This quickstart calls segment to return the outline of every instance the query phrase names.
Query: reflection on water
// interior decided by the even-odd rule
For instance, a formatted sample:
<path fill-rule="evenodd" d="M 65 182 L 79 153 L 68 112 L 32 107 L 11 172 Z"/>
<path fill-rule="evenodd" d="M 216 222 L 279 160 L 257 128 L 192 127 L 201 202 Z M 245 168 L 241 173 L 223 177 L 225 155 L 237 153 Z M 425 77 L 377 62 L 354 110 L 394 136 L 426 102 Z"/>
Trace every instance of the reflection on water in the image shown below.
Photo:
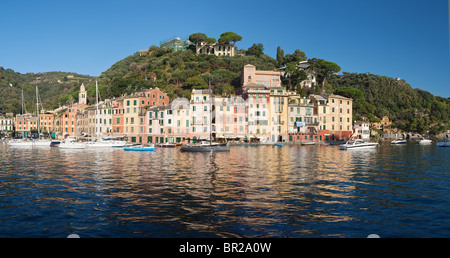
<path fill-rule="evenodd" d="M 364 237 L 371 233 L 389 237 L 430 237 L 448 236 L 450 229 L 441 227 L 450 223 L 446 215 L 450 207 L 447 195 L 449 187 L 448 166 L 448 149 L 415 145 L 397 146 L 383 145 L 373 150 L 340 151 L 336 146 L 232 147 L 229 153 L 187 153 L 171 148 L 159 148 L 155 153 L 125 152 L 120 149 L 96 150 L 74 150 L 53 148 L 23 149 L 0 145 L 2 172 L 0 176 L 0 220 L 3 237 L 64 237 L 73 232 L 83 237 Z"/>

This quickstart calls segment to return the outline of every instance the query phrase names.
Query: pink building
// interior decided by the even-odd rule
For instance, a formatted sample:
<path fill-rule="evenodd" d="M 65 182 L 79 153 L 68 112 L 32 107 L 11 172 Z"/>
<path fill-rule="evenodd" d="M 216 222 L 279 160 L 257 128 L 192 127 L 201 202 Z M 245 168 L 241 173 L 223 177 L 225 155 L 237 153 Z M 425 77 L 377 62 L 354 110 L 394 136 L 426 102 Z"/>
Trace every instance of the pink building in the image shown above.
<path fill-rule="evenodd" d="M 262 85 L 269 88 L 274 87 L 280 87 L 281 85 L 281 72 L 277 71 L 272 71 L 256 70 L 256 66 L 250 64 L 246 64 L 243 68 L 241 75 L 241 85 L 244 86 L 249 83 L 254 83 Z"/>

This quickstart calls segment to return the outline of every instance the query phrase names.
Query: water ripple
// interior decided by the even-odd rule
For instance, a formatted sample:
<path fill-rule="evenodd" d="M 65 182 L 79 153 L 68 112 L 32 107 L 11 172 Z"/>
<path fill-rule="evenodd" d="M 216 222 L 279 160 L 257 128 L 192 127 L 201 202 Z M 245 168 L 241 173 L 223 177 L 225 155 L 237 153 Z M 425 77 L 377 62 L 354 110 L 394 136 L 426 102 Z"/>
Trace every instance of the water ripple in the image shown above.
<path fill-rule="evenodd" d="M 2 226 L 1 237 L 64 237 L 73 232 L 86 237 L 364 237 L 371 233 L 376 233 L 384 237 L 441 237 L 450 235 L 448 212 L 450 208 L 450 201 L 447 195 L 450 184 L 448 149 L 408 144 L 404 147 L 384 145 L 373 151 L 339 151 L 336 146 L 285 146 L 277 149 L 270 146 L 250 147 L 232 147 L 229 153 L 183 153 L 176 149 L 159 149 L 154 153 L 124 152 L 120 149 L 106 150 L 15 149 L 0 144 L 1 161 L 0 188 L 0 222 Z"/>

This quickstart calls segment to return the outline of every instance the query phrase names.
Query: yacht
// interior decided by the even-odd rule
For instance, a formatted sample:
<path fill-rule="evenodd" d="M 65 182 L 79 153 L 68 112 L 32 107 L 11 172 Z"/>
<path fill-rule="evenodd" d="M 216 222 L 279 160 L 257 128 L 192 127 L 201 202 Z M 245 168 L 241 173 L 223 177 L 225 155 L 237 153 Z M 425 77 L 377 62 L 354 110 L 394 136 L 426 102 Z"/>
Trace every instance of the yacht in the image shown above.
<path fill-rule="evenodd" d="M 81 142 L 77 142 L 76 139 L 72 138 L 68 138 L 63 141 L 60 142 L 57 146 L 58 148 L 65 149 L 85 149 L 86 147 L 86 145 L 85 144 Z"/>
<path fill-rule="evenodd" d="M 363 140 L 359 139 L 354 139 L 356 140 L 351 140 L 346 142 L 346 143 L 339 146 L 339 149 L 342 150 L 365 149 L 369 149 L 376 148 L 378 145 L 378 143 L 368 142 L 364 142 Z"/>
<path fill-rule="evenodd" d="M 416 142 L 419 144 L 431 144 L 432 142 L 432 140 L 423 138 L 420 140 Z"/>

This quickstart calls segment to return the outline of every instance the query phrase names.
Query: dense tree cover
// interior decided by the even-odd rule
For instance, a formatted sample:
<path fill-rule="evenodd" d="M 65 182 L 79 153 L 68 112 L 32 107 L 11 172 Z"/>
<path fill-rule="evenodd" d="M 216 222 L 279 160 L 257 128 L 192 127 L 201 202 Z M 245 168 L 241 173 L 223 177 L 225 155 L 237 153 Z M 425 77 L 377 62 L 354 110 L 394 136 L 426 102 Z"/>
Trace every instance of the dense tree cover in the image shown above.
<path fill-rule="evenodd" d="M 255 65 L 258 70 L 276 70 L 284 66 L 287 80 L 282 80 L 283 86 L 295 90 L 303 96 L 311 93 L 318 94 L 323 91 L 353 98 L 354 120 L 359 120 L 366 116 L 372 122 L 386 115 L 394 122 L 394 126 L 406 131 L 423 133 L 427 131 L 436 134 L 450 128 L 450 100 L 433 95 L 426 91 L 411 88 L 405 81 L 377 75 L 350 73 L 345 72 L 341 75 L 333 75 L 342 69 L 336 63 L 316 58 L 308 59 L 303 51 L 296 49 L 293 53 L 285 55 L 284 50 L 278 47 L 275 59 L 265 54 L 262 43 L 256 43 L 246 50 L 238 50 L 238 56 L 195 55 L 195 45 L 184 52 L 150 45 L 148 55 L 133 54 L 115 63 L 98 78 L 100 95 L 100 99 L 118 97 L 138 90 L 157 87 L 164 91 L 172 99 L 179 97 L 190 98 L 191 90 L 206 88 L 210 82 L 215 94 L 233 94 L 240 85 L 241 69 L 247 64 Z M 44 108 L 51 110 L 63 104 L 69 104 L 78 100 L 79 86 L 84 83 L 88 92 L 88 103 L 95 103 L 95 78 L 71 73 L 53 72 L 37 74 L 22 74 L 0 67 L 0 113 L 21 113 L 21 93 L 23 88 L 27 112 L 35 110 L 35 85 L 38 85 Z M 300 84 L 311 71 L 315 73 L 318 83 L 311 89 L 301 89 Z M 243 38 L 232 31 L 220 35 L 219 42 L 235 43 Z M 215 38 L 208 38 L 204 33 L 194 33 L 188 38 L 197 45 L 203 42 L 216 42 Z M 307 60 L 310 65 L 305 71 L 297 68 L 298 62 Z"/>
<path fill-rule="evenodd" d="M 332 85 L 334 93 L 354 98 L 354 111 L 356 117 L 360 116 L 364 116 L 375 120 L 374 116 L 378 117 L 387 116 L 394 122 L 393 126 L 405 131 L 423 133 L 429 132 L 435 134 L 439 133 L 450 128 L 450 100 L 441 97 L 435 96 L 428 92 L 418 89 L 414 89 L 403 80 L 397 80 L 389 77 L 370 74 L 369 73 L 361 74 L 344 72 L 343 75 L 329 75 L 328 82 Z"/>
<path fill-rule="evenodd" d="M 61 104 L 70 103 L 78 98 L 79 86 L 83 83 L 87 83 L 94 77 L 65 72 L 30 73 L 22 74 L 9 69 L 0 67 L 0 114 L 11 113 L 18 114 L 22 113 L 21 106 L 22 89 L 24 97 L 25 110 L 29 112 L 35 112 L 36 108 L 36 86 L 38 86 L 39 95 L 42 103 L 42 108 L 49 110 L 56 108 Z"/>
<path fill-rule="evenodd" d="M 234 93 L 235 88 L 240 86 L 240 79 L 242 68 L 247 64 L 255 65 L 260 70 L 276 70 L 276 61 L 263 53 L 263 47 L 261 44 L 260 53 L 253 55 L 248 53 L 245 55 L 238 55 L 233 57 L 225 56 L 220 57 L 213 55 L 195 55 L 194 51 L 189 50 L 185 51 L 172 51 L 171 49 L 159 48 L 155 46 L 149 47 L 152 52 L 149 56 L 141 56 L 137 53 L 119 61 L 112 66 L 99 77 L 99 82 L 105 85 L 104 91 L 100 94 L 105 98 L 109 98 L 137 90 L 144 86 L 148 88 L 153 87 L 158 87 L 164 91 L 172 98 L 190 95 L 190 91 L 194 88 L 207 88 L 209 80 L 216 93 L 225 94 Z M 149 74 L 156 74 L 156 81 L 150 80 Z M 204 37 L 200 35 L 203 40 L 206 36 Z M 92 84 L 88 87 L 93 87 Z"/>

